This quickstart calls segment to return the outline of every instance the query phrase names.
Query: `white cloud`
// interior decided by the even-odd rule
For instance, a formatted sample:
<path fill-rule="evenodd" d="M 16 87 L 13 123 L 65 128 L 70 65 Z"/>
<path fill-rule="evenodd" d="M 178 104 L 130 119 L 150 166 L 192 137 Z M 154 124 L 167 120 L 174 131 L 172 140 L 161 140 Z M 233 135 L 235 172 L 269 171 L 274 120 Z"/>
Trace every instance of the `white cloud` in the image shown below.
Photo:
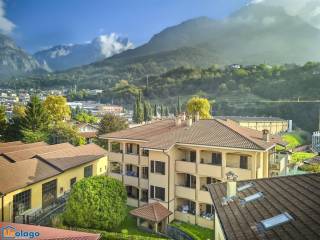
<path fill-rule="evenodd" d="M 15 27 L 15 24 L 13 23 L 5 17 L 5 7 L 4 0 L 0 0 L 0 31 L 4 33 L 4 34 L 8 34 L 12 32 Z"/>
<path fill-rule="evenodd" d="M 99 45 L 102 54 L 106 57 L 108 57 L 126 50 L 129 49 L 133 48 L 133 44 L 129 41 L 127 39 L 123 39 L 116 34 L 117 33 L 112 33 L 109 35 L 102 35 L 95 39 L 93 42 Z"/>
<path fill-rule="evenodd" d="M 250 0 L 249 2 L 252 4 L 261 4 L 273 6 L 280 6 L 284 8 L 288 14 L 293 15 L 297 15 L 310 24 L 320 29 L 320 0 Z"/>

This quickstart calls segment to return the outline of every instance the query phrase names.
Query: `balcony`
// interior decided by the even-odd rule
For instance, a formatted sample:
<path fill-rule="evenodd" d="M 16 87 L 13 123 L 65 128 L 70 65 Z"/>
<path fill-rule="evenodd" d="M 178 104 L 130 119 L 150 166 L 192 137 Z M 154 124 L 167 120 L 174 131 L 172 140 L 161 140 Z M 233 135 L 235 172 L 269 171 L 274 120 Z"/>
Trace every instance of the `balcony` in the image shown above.
<path fill-rule="evenodd" d="M 134 207 L 138 207 L 138 199 L 132 198 L 128 196 L 127 201 L 127 205 Z"/>
<path fill-rule="evenodd" d="M 149 164 L 149 160 L 148 156 L 142 156 L 144 155 L 140 156 L 140 165 L 144 166 L 148 166 Z"/>
<path fill-rule="evenodd" d="M 122 181 L 122 174 L 120 173 L 111 172 L 110 171 L 109 176 L 120 181 Z"/>
<path fill-rule="evenodd" d="M 108 160 L 114 162 L 122 162 L 122 156 L 123 154 L 119 152 L 109 152 L 108 155 Z"/>
<path fill-rule="evenodd" d="M 195 174 L 196 172 L 196 163 L 192 162 L 184 161 L 176 161 L 176 171 L 179 172 L 187 173 L 191 174 Z"/>
<path fill-rule="evenodd" d="M 140 178 L 140 187 L 146 189 L 150 188 L 149 187 L 148 179 L 146 179 Z"/>
<path fill-rule="evenodd" d="M 198 165 L 198 171 L 199 175 L 206 176 L 214 178 L 221 179 L 221 166 L 214 165 L 210 164 L 203 164 L 203 163 Z"/>
<path fill-rule="evenodd" d="M 191 188 L 183 186 L 176 186 L 176 196 L 182 198 L 189 199 L 195 201 L 195 191 L 197 191 L 193 188 Z"/>
<path fill-rule="evenodd" d="M 197 216 L 197 225 L 207 228 L 212 229 L 214 229 L 214 219 L 205 218 L 201 216 Z"/>
<path fill-rule="evenodd" d="M 231 171 L 237 175 L 238 176 L 238 180 L 247 180 L 252 178 L 252 173 L 250 169 L 233 168 L 227 167 L 226 166 L 225 171 L 226 173 L 230 171 Z"/>
<path fill-rule="evenodd" d="M 139 155 L 135 154 L 125 154 L 124 157 L 124 162 L 128 164 L 138 165 L 139 163 Z"/>
<path fill-rule="evenodd" d="M 212 204 L 212 200 L 209 192 L 207 191 L 199 190 L 198 193 L 198 200 L 201 202 L 209 204 Z"/>
<path fill-rule="evenodd" d="M 192 214 L 187 213 L 179 211 L 180 210 L 176 210 L 174 216 L 175 216 L 175 220 L 177 220 L 189 223 L 194 225 L 196 221 L 195 220 L 196 216 Z"/>
<path fill-rule="evenodd" d="M 139 178 L 134 176 L 129 176 L 125 175 L 124 178 L 124 183 L 125 185 L 129 185 L 133 186 L 138 187 Z"/>

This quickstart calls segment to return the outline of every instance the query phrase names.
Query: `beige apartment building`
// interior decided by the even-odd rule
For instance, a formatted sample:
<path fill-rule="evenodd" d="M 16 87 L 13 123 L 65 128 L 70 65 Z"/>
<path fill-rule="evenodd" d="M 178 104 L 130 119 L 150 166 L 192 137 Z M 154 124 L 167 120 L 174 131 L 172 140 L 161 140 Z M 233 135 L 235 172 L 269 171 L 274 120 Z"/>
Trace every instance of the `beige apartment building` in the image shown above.
<path fill-rule="evenodd" d="M 181 118 L 161 120 L 145 125 L 100 136 L 103 139 L 107 139 L 109 148 L 108 155 L 108 175 L 122 181 L 127 188 L 128 198 L 128 206 L 139 207 L 148 203 L 159 202 L 173 213 L 169 218 L 169 222 L 175 219 L 210 228 L 214 228 L 214 211 L 211 198 L 206 185 L 212 183 L 225 181 L 226 173 L 232 171 L 237 175 L 239 180 L 253 179 L 269 177 L 271 164 L 275 163 L 275 148 L 276 144 L 285 145 L 279 137 L 271 135 L 266 131 L 262 132 L 242 127 L 233 121 L 220 119 L 200 120 L 194 120 Z"/>

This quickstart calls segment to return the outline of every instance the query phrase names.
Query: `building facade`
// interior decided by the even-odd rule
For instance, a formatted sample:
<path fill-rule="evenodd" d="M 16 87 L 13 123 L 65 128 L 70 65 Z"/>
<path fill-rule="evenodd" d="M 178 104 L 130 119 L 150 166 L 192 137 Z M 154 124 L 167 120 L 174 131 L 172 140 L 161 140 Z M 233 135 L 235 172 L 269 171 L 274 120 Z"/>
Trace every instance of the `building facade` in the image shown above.
<path fill-rule="evenodd" d="M 275 136 L 262 136 L 262 132 L 244 128 L 233 122 L 215 119 L 209 120 L 200 120 L 196 121 L 180 119 L 165 120 L 101 136 L 100 137 L 108 140 L 108 158 L 109 164 L 108 175 L 122 181 L 127 188 L 128 198 L 128 205 L 138 207 L 148 203 L 159 202 L 173 212 L 169 219 L 176 219 L 209 228 L 213 228 L 214 212 L 210 195 L 206 187 L 207 184 L 224 181 L 226 173 L 232 171 L 242 180 L 268 177 L 270 173 L 270 163 L 275 157 L 275 144 L 284 144 Z"/>
<path fill-rule="evenodd" d="M 67 143 L 52 145 L 40 144 L 28 147 L 29 144 L 21 144 L 16 142 L 11 146 L 7 145 L 0 148 L 1 155 L 0 160 L 0 217 L 1 221 L 12 222 L 25 222 L 25 216 L 32 216 L 38 211 L 49 207 L 60 198 L 66 196 L 74 184 L 78 181 L 86 177 L 101 175 L 105 175 L 107 168 L 107 162 L 106 151 L 99 147 L 93 144 L 75 147 Z"/>

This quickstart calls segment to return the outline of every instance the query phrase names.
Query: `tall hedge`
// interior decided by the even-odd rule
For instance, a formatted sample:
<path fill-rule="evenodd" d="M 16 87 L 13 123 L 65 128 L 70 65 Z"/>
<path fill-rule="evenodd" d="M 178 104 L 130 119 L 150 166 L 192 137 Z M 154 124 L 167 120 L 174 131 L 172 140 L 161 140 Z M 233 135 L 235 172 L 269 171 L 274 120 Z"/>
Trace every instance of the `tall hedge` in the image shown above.
<path fill-rule="evenodd" d="M 120 181 L 104 176 L 96 176 L 80 180 L 74 186 L 66 205 L 66 209 L 63 215 L 63 219 L 67 225 L 77 227 L 110 230 L 120 225 L 126 217 L 126 200 L 127 198 L 126 191 L 123 185 Z"/>

